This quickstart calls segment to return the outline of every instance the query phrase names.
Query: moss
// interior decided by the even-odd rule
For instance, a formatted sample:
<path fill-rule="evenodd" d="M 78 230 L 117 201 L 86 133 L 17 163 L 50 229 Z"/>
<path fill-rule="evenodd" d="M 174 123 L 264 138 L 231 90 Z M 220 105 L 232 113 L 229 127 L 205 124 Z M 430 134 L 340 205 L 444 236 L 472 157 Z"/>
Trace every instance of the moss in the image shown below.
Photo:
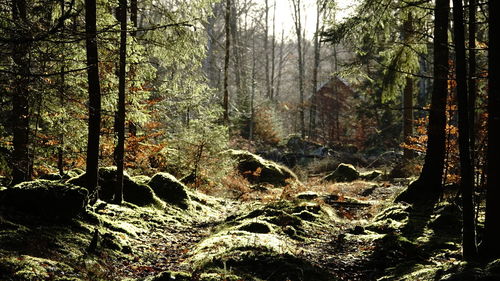
<path fill-rule="evenodd" d="M 123 187 L 123 199 L 128 202 L 141 206 L 154 205 L 158 205 L 160 201 L 156 197 L 153 191 L 149 186 L 135 182 L 124 172 Z M 116 183 L 116 175 L 117 171 L 116 167 L 102 167 L 98 169 L 99 177 L 98 183 L 99 187 L 99 199 L 108 202 L 112 202 L 114 195 Z M 86 172 L 79 175 L 68 180 L 67 182 L 83 187 L 86 187 Z"/>
<path fill-rule="evenodd" d="M 282 186 L 289 184 L 291 182 L 298 182 L 298 177 L 289 169 L 272 161 L 266 160 L 259 156 L 243 150 L 229 150 L 228 153 L 238 161 L 238 171 L 253 184 L 266 183 Z"/>
<path fill-rule="evenodd" d="M 147 185 L 148 183 L 151 179 L 151 177 L 144 175 L 138 175 L 131 178 L 131 179 L 137 183 L 142 184 L 143 184 Z"/>
<path fill-rule="evenodd" d="M 339 164 L 335 171 L 325 177 L 324 178 L 325 181 L 340 182 L 350 182 L 359 179 L 360 175 L 358 171 L 355 169 L 353 165 L 349 164 L 348 164 L 343 163 Z"/>
<path fill-rule="evenodd" d="M 13 280 L 48 280 L 51 276 L 58 275 L 65 275 L 69 278 L 73 278 L 73 280 L 81 280 L 77 278 L 78 274 L 74 269 L 63 263 L 41 258 L 25 255 L 19 256 L 11 256 L 0 258 L 0 280 L 6 280 L 4 281 Z"/>
<path fill-rule="evenodd" d="M 168 173 L 156 173 L 151 179 L 148 184 L 154 191 L 156 195 L 166 202 L 177 206 L 183 209 L 188 209 L 190 199 L 186 191 L 187 187 L 179 181 L 172 175 Z"/>
<path fill-rule="evenodd" d="M 69 184 L 64 184 L 56 181 L 42 180 L 35 180 L 37 181 L 24 182 L 0 192 L 0 205 L 8 211 L 20 212 L 48 219 L 68 219 L 73 218 L 85 211 L 88 203 L 88 193 L 86 189 Z"/>

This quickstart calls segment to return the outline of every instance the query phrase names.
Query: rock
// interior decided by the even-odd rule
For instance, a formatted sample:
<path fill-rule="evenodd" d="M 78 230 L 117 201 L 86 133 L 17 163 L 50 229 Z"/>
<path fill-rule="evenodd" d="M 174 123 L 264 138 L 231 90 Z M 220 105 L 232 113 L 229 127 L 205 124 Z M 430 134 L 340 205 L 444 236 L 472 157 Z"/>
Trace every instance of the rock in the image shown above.
<path fill-rule="evenodd" d="M 368 172 L 360 173 L 360 178 L 364 180 L 371 181 L 376 179 L 380 177 L 383 173 L 382 171 L 377 170 L 373 170 Z"/>
<path fill-rule="evenodd" d="M 243 224 L 240 228 L 239 226 L 239 230 L 245 231 L 253 233 L 269 233 L 272 231 L 271 227 L 268 223 L 260 222 L 249 222 L 251 223 Z"/>
<path fill-rule="evenodd" d="M 461 222 L 462 213 L 459 207 L 455 204 L 447 203 L 436 210 L 436 214 L 434 218 L 429 222 L 429 226 L 435 230 L 437 229 L 442 230 L 447 230 L 453 233 L 461 231 L 462 225 L 462 220 Z"/>
<path fill-rule="evenodd" d="M 154 175 L 151 179 L 148 184 L 154 191 L 158 197 L 171 204 L 179 206 L 183 209 L 187 209 L 189 204 L 189 197 L 186 191 L 186 186 L 179 181 L 172 175 L 168 173 L 161 172 Z"/>
<path fill-rule="evenodd" d="M 56 173 L 51 173 L 49 174 L 45 174 L 39 177 L 39 179 L 50 180 L 62 180 L 63 178 L 60 174 Z"/>
<path fill-rule="evenodd" d="M 165 271 L 155 276 L 146 278 L 145 281 L 188 281 L 192 280 L 192 278 L 190 274 L 182 272 Z"/>
<path fill-rule="evenodd" d="M 266 160 L 259 156 L 243 150 L 229 150 L 229 152 L 238 162 L 238 169 L 240 173 L 252 183 L 268 183 L 270 184 L 284 186 L 294 181 L 298 181 L 297 176 L 289 169 L 272 161 Z"/>
<path fill-rule="evenodd" d="M 10 183 L 10 179 L 8 177 L 0 176 L 0 186 L 8 186 Z"/>
<path fill-rule="evenodd" d="M 137 176 L 133 176 L 131 179 L 135 182 L 141 184 L 145 184 L 146 186 L 151 179 L 151 177 L 143 175 L 139 175 Z"/>
<path fill-rule="evenodd" d="M 500 258 L 489 263 L 486 267 L 486 271 L 490 274 L 491 274 L 495 275 L 500 276 Z"/>
<path fill-rule="evenodd" d="M 313 200 L 318 198 L 319 196 L 318 194 L 314 192 L 309 191 L 307 192 L 303 192 L 296 195 L 297 200 L 298 199 L 305 200 Z"/>
<path fill-rule="evenodd" d="M 334 172 L 328 175 L 324 178 L 325 181 L 340 182 L 350 182 L 359 179 L 360 175 L 358 171 L 354 168 L 354 166 L 349 164 L 341 163 L 336 169 Z"/>
<path fill-rule="evenodd" d="M 123 199 L 128 202 L 141 206 L 156 204 L 158 201 L 153 191 L 149 186 L 135 182 L 124 172 L 123 185 Z M 116 167 L 101 167 L 98 172 L 99 176 L 98 182 L 99 188 L 99 199 L 108 202 L 112 202 L 114 195 L 114 189 L 116 185 L 116 175 L 117 171 Z M 67 183 L 74 184 L 86 188 L 86 172 L 68 180 Z"/>
<path fill-rule="evenodd" d="M 10 211 L 14 211 L 24 213 L 49 219 L 70 219 L 85 211 L 88 203 L 88 192 L 86 189 L 70 184 L 61 183 L 56 181 L 42 180 L 34 180 L 36 181 L 24 182 L 4 190 L 0 192 L 0 206 Z"/>

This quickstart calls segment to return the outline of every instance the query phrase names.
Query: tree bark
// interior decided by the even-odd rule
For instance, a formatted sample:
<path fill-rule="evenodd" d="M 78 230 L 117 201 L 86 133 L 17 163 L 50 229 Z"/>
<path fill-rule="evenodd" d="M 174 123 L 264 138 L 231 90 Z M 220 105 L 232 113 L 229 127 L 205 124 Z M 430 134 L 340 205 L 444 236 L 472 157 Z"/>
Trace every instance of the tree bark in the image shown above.
<path fill-rule="evenodd" d="M 492 260 L 500 257 L 500 244 L 498 240 L 500 236 L 500 225 L 498 222 L 498 217 L 500 213 L 500 206 L 499 202 L 500 198 L 500 129 L 500 104 L 499 81 L 500 77 L 498 69 L 500 62 L 500 57 L 498 51 L 500 47 L 498 39 L 498 31 L 500 27 L 499 17 L 500 13 L 500 1 L 490 0 L 488 5 L 489 9 L 489 38 L 488 65 L 489 69 L 488 82 L 488 137 L 487 160 L 487 181 L 486 212 L 484 246 L 486 258 Z"/>
<path fill-rule="evenodd" d="M 319 39 L 320 25 L 320 19 L 322 11 L 322 7 L 321 0 L 317 0 L 316 3 L 317 6 L 316 15 L 315 32 L 313 40 L 314 56 L 314 61 L 312 77 L 312 82 L 310 106 L 309 119 L 309 136 L 314 137 L 316 122 L 316 114 L 317 108 L 315 96 L 317 91 L 318 81 L 318 75 L 320 64 L 320 43 Z"/>
<path fill-rule="evenodd" d="M 469 109 L 467 87 L 466 58 L 465 43 L 465 35 L 462 0 L 453 0 L 454 37 L 456 61 L 456 80 L 457 84 L 456 88 L 457 94 L 459 121 L 458 119 L 459 135 L 460 171 L 461 179 L 460 184 L 462 193 L 463 217 L 463 255 L 465 259 L 470 261 L 476 257 L 477 250 L 476 245 L 474 218 L 473 195 L 474 179 L 470 156 L 469 119 Z"/>
<path fill-rule="evenodd" d="M 88 108 L 89 112 L 88 127 L 87 156 L 86 167 L 87 183 L 87 187 L 91 194 L 92 202 L 98 199 L 98 190 L 97 186 L 98 176 L 100 127 L 101 117 L 101 102 L 100 85 L 98 67 L 99 59 L 98 61 L 96 15 L 96 0 L 85 0 L 86 55 L 87 63 L 88 88 L 89 98 Z"/>
<path fill-rule="evenodd" d="M 230 26 L 231 4 L 231 0 L 226 0 L 225 26 L 225 33 L 226 37 L 225 48 L 224 73 L 224 82 L 223 89 L 224 87 L 223 102 L 224 113 L 223 118 L 225 123 L 229 125 L 229 99 L 228 78 L 228 74 L 230 54 Z"/>
<path fill-rule="evenodd" d="M 15 66 L 14 72 L 19 74 L 15 78 L 12 102 L 13 134 L 13 150 L 12 169 L 12 184 L 16 184 L 31 179 L 30 169 L 29 148 L 29 128 L 30 116 L 29 93 L 28 89 L 30 72 L 29 51 L 31 47 L 29 43 L 20 43 L 11 44 L 12 56 Z M 26 4 L 25 0 L 12 0 L 12 16 L 15 23 L 23 25 L 27 24 L 27 17 Z M 22 34 L 27 37 L 29 34 Z M 23 27 L 18 30 L 23 30 Z"/>
<path fill-rule="evenodd" d="M 265 70 L 266 96 L 271 99 L 271 90 L 269 73 L 269 50 L 268 46 L 269 38 L 269 7 L 268 0 L 265 0 L 265 15 L 264 36 L 264 44 L 265 66 Z"/>
<path fill-rule="evenodd" d="M 413 135 L 413 100 L 414 84 L 414 80 L 409 74 L 406 78 L 406 84 L 404 89 L 403 98 L 403 141 L 407 142 L 409 138 Z M 404 39 L 406 42 L 406 44 L 411 44 L 410 40 L 413 32 L 413 17 L 410 11 L 404 24 L 403 31 Z M 408 161 L 412 159 L 414 155 L 412 149 L 405 148 L 403 154 L 404 160 Z"/>
<path fill-rule="evenodd" d="M 475 111 L 476 103 L 477 92 L 476 73 L 477 62 L 476 61 L 476 50 L 475 52 L 476 44 L 476 15 L 477 5 L 476 0 L 469 0 L 469 30 L 468 28 L 469 36 L 468 40 L 469 46 L 469 53 L 468 93 L 470 102 L 469 111 L 470 135 L 470 139 L 471 159 L 473 159 L 472 165 L 473 165 L 472 169 L 474 170 L 475 148 L 475 123 L 476 115 Z"/>
<path fill-rule="evenodd" d="M 304 102 L 304 67 L 303 58 L 302 39 L 301 8 L 301 0 L 292 0 L 294 17 L 295 28 L 297 39 L 298 60 L 299 76 L 299 120 L 301 136 L 304 139 L 306 134 L 305 129 L 305 125 Z"/>
<path fill-rule="evenodd" d="M 434 79 L 429 116 L 428 130 L 428 139 L 427 143 L 426 154 L 422 171 L 418 179 L 411 184 L 405 192 L 398 196 L 398 200 L 410 202 L 414 202 L 423 200 L 428 201 L 432 201 L 437 200 L 442 190 L 442 182 L 445 153 L 445 146 L 446 136 L 445 132 L 446 120 L 446 104 L 448 88 L 448 56 L 449 56 L 448 43 L 449 0 L 436 0 L 435 6 L 433 54 L 434 66 L 434 71 L 433 75 Z"/>
<path fill-rule="evenodd" d="M 121 204 L 123 200 L 124 155 L 125 137 L 125 126 L 126 110 L 125 106 L 126 92 L 126 55 L 127 33 L 127 0 L 120 0 L 117 14 L 120 25 L 120 37 L 119 60 L 119 72 L 118 101 L 117 106 L 118 108 L 116 124 L 117 126 L 116 130 L 118 139 L 117 145 L 115 149 L 116 163 L 117 168 L 116 181 L 114 193 L 114 203 Z"/>

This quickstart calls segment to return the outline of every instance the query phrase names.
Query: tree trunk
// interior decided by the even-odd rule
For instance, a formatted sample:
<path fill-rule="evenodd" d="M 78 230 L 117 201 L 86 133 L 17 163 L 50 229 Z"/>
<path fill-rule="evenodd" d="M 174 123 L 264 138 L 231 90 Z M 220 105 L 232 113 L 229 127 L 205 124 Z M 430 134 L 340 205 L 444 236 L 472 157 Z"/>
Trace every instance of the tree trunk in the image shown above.
<path fill-rule="evenodd" d="M 469 46 L 469 66 L 468 93 L 470 102 L 469 111 L 470 137 L 470 141 L 471 159 L 473 159 L 472 165 L 473 165 L 472 169 L 474 170 L 475 158 L 475 117 L 476 113 L 475 112 L 477 92 L 476 73 L 476 50 L 475 52 L 476 44 L 476 13 L 477 7 L 476 0 L 469 0 L 469 36 L 468 40 Z"/>
<path fill-rule="evenodd" d="M 292 0 L 294 11 L 294 17 L 295 29 L 297 37 L 298 62 L 299 74 L 299 120 L 301 136 L 303 138 L 305 138 L 305 125 L 304 102 L 304 67 L 303 58 L 302 39 L 301 8 L 301 0 Z"/>
<path fill-rule="evenodd" d="M 86 167 L 87 183 L 87 187 L 91 194 L 92 201 L 95 202 L 98 197 L 97 183 L 98 179 L 98 165 L 100 129 L 101 115 L 101 102 L 100 85 L 98 67 L 98 56 L 96 30 L 96 0 L 85 0 L 86 53 L 89 101 L 88 107 L 89 111 L 88 130 L 87 155 Z"/>
<path fill-rule="evenodd" d="M 498 70 L 500 63 L 500 57 L 498 51 L 500 47 L 498 40 L 498 31 L 500 27 L 499 17 L 500 13 L 500 2 L 495 0 L 488 1 L 489 11 L 489 40 L 488 65 L 489 69 L 488 82 L 488 130 L 487 167 L 487 184 L 486 207 L 486 212 L 484 244 L 486 258 L 491 259 L 496 259 L 500 257 L 500 244 L 498 240 L 500 236 L 500 225 L 498 222 L 498 217 L 500 213 L 500 149 L 500 101 L 499 84 L 500 76 Z"/>
<path fill-rule="evenodd" d="M 413 134 L 413 100 L 414 84 L 414 80 L 409 74 L 406 78 L 406 84 L 404 89 L 403 100 L 403 141 L 406 143 Z M 407 19 L 404 24 L 403 30 L 403 34 L 406 44 L 411 44 L 410 40 L 413 32 L 413 17 L 411 12 L 410 12 Z M 407 161 L 412 159 L 414 155 L 412 149 L 405 148 L 404 151 L 403 158 Z"/>
<path fill-rule="evenodd" d="M 275 54 L 276 42 L 275 44 L 276 34 L 276 0 L 275 0 L 273 4 L 273 21 L 272 30 L 271 51 L 271 64 L 270 69 L 271 67 L 270 82 L 270 99 L 274 101 L 274 90 L 275 70 Z"/>
<path fill-rule="evenodd" d="M 314 137 L 315 128 L 316 124 L 316 119 L 315 121 L 316 115 L 317 107 L 315 98 L 318 84 L 318 75 L 320 64 L 320 46 L 319 35 L 320 19 L 322 11 L 322 7 L 321 0 L 317 0 L 316 3 L 317 6 L 316 15 L 315 32 L 313 40 L 314 56 L 314 61 L 312 77 L 312 82 L 310 106 L 309 119 L 309 136 Z"/>
<path fill-rule="evenodd" d="M 224 113 L 223 118 L 225 123 L 229 125 L 229 99 L 228 78 L 228 74 L 230 54 L 230 26 L 231 4 L 231 0 L 226 0 L 225 26 L 225 32 L 226 38 L 225 49 L 224 72 L 224 82 L 223 89 L 224 87 L 223 102 Z"/>
<path fill-rule="evenodd" d="M 125 94 L 126 86 L 126 61 L 127 27 L 127 0 L 120 0 L 117 14 L 120 25 L 120 37 L 119 60 L 119 72 L 118 101 L 117 105 L 118 111 L 116 116 L 117 120 L 115 122 L 117 126 L 116 131 L 118 139 L 117 145 L 115 151 L 117 171 L 115 188 L 114 193 L 114 203 L 121 204 L 123 200 L 123 185 L 124 163 L 125 130 L 125 125 L 126 111 L 125 104 L 126 92 Z"/>
<path fill-rule="evenodd" d="M 465 36 L 462 0 L 453 0 L 454 41 L 455 45 L 456 63 L 456 80 L 457 84 L 456 88 L 457 94 L 459 121 L 458 119 L 459 135 L 459 145 L 460 163 L 461 179 L 460 183 L 462 195 L 463 212 L 463 255 L 465 260 L 471 260 L 476 257 L 477 250 L 476 245 L 474 218 L 473 195 L 473 173 L 470 156 L 469 119 L 469 109 L 467 87 Z"/>
<path fill-rule="evenodd" d="M 427 149 L 423 167 L 418 180 L 413 182 L 404 193 L 398 196 L 398 200 L 413 202 L 423 200 L 428 201 L 432 201 L 437 199 L 442 190 L 442 180 L 444 164 L 446 133 L 445 135 L 446 117 L 446 105 L 448 86 L 448 56 L 449 56 L 448 43 L 449 0 L 436 0 L 435 8 L 434 27 L 433 57 L 434 61 L 434 79 L 429 116 Z"/>
<path fill-rule="evenodd" d="M 276 90 L 274 96 L 275 100 L 279 95 L 280 91 L 282 74 L 282 70 L 284 62 L 284 48 L 285 44 L 284 39 L 284 30 L 282 30 L 280 46 L 279 52 L 278 69 L 277 79 L 276 86 Z"/>
<path fill-rule="evenodd" d="M 11 184 L 16 184 L 31 179 L 30 169 L 29 148 L 29 127 L 30 117 L 29 94 L 28 89 L 30 72 L 29 53 L 31 46 L 27 43 L 14 43 L 11 45 L 12 53 L 12 58 L 15 64 L 14 71 L 16 74 L 13 90 L 12 106 L 13 132 L 13 150 L 12 169 L 13 167 L 12 175 L 13 179 Z M 12 15 L 13 21 L 17 24 L 27 24 L 26 5 L 25 0 L 12 0 Z M 29 34 L 23 34 L 27 37 Z M 23 30 L 23 27 L 18 30 Z"/>
<path fill-rule="evenodd" d="M 265 66 L 265 70 L 266 96 L 271 99 L 271 90 L 269 73 L 269 52 L 268 48 L 269 26 L 269 7 L 268 0 L 265 0 L 265 14 L 264 35 L 264 44 Z"/>

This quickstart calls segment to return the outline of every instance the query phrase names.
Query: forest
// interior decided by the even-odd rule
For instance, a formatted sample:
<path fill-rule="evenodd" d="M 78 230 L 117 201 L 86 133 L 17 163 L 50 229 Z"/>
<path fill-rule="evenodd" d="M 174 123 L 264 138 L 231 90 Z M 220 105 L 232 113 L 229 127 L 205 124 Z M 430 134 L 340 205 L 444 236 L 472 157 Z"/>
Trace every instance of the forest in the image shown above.
<path fill-rule="evenodd" d="M 0 281 L 57 281 L 112 280 L 143 281 L 189 280 L 212 281 L 290 281 L 379 280 L 487 281 L 500 280 L 500 150 L 499 35 L 500 1 L 492 0 L 0 0 Z"/>

